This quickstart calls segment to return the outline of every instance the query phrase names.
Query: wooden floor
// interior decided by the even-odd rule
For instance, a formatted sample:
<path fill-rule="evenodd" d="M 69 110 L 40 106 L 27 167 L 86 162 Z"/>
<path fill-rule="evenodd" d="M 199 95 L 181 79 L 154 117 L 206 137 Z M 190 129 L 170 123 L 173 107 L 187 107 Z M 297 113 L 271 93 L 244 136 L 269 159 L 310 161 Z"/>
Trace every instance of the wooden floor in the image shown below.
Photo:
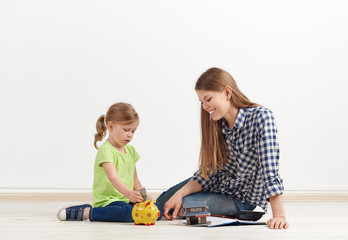
<path fill-rule="evenodd" d="M 177 239 L 181 240 L 188 239 L 255 239 L 260 240 L 265 239 L 269 240 L 280 239 L 348 239 L 348 202 L 284 202 L 285 210 L 290 224 L 290 228 L 286 230 L 271 230 L 264 226 L 231 226 L 211 228 L 197 227 L 187 227 L 182 224 L 183 219 L 171 221 L 165 220 L 157 221 L 155 226 L 136 226 L 131 223 L 111 223 L 91 222 L 87 221 L 81 222 L 62 222 L 56 219 L 56 212 L 68 202 L 0 202 L 0 240 L 23 239 L 29 240 L 44 239 L 56 240 L 61 239 L 94 239 Z M 272 214 L 270 213 L 261 220 L 265 220 Z"/>

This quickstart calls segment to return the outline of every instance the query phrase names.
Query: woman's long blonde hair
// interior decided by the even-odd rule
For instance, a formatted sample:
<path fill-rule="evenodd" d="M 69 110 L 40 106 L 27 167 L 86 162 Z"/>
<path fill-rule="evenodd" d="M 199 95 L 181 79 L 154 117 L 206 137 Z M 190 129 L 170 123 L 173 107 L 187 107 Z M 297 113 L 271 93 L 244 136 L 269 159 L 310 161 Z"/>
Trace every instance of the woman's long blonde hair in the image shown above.
<path fill-rule="evenodd" d="M 222 121 L 221 119 L 217 121 L 210 120 L 210 116 L 208 112 L 204 110 L 202 104 L 201 111 L 201 132 L 202 134 L 200 156 L 200 170 L 204 179 L 209 179 L 209 175 L 213 175 L 227 163 L 227 149 L 226 142 L 223 135 L 221 127 Z M 250 101 L 239 89 L 235 81 L 231 75 L 223 69 L 217 68 L 210 68 L 199 77 L 195 85 L 195 91 L 200 90 L 222 92 L 226 86 L 231 87 L 232 93 L 231 102 L 239 108 L 242 107 L 254 107 L 259 105 Z"/>
<path fill-rule="evenodd" d="M 98 149 L 97 142 L 102 140 L 106 135 L 107 131 L 107 123 L 110 121 L 114 123 L 121 123 L 128 124 L 133 122 L 139 120 L 139 117 L 137 113 L 134 108 L 130 104 L 120 102 L 122 103 L 116 103 L 111 106 L 110 107 L 106 114 L 107 115 L 101 115 L 98 119 L 96 123 L 96 127 L 97 133 L 93 136 L 95 137 L 94 144 L 95 148 Z"/>

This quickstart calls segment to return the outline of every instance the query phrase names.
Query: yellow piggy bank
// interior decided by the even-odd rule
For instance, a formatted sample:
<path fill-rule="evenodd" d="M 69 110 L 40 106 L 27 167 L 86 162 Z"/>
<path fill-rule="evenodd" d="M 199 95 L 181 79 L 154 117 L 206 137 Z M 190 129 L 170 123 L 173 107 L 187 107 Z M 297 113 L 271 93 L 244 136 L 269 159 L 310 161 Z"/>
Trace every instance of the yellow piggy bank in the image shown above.
<path fill-rule="evenodd" d="M 154 199 L 150 201 L 148 200 L 141 203 L 139 203 L 135 204 L 132 211 L 132 215 L 135 225 L 143 224 L 148 225 L 154 225 L 156 220 L 160 216 L 160 212 L 157 207 L 154 203 Z"/>

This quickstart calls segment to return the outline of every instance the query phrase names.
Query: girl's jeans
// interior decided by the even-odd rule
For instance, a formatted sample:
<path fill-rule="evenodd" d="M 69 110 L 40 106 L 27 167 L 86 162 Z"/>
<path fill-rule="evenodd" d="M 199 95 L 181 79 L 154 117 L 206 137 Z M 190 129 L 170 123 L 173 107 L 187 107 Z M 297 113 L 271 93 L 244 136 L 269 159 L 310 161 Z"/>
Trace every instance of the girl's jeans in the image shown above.
<path fill-rule="evenodd" d="M 127 203 L 119 201 L 115 201 L 104 207 L 93 208 L 90 210 L 89 217 L 90 221 L 94 221 L 115 222 L 132 222 L 134 221 L 132 217 L 132 211 L 134 204 L 135 203 Z M 161 219 L 163 215 L 163 208 L 159 204 L 155 203 L 161 213 L 159 218 L 157 220 Z"/>
<path fill-rule="evenodd" d="M 256 206 L 250 204 L 246 202 L 243 202 L 237 198 L 231 195 L 226 195 L 201 191 L 201 192 L 191 194 L 183 198 L 183 204 L 194 201 L 206 201 L 209 208 L 210 213 L 213 214 L 221 215 L 225 214 L 232 213 L 242 210 L 254 210 Z M 181 188 L 188 182 L 192 179 L 189 178 L 164 192 L 159 196 L 156 202 L 163 207 L 166 202 Z M 169 212 L 172 213 L 173 209 Z"/>

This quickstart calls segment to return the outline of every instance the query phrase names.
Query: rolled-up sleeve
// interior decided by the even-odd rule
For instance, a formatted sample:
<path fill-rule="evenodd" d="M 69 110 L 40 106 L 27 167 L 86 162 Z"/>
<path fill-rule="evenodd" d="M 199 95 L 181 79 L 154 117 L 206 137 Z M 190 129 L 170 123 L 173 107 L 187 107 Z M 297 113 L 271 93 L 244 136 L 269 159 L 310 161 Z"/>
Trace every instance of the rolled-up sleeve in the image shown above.
<path fill-rule="evenodd" d="M 277 134 L 277 130 L 274 118 L 272 112 L 267 109 L 262 112 L 260 117 L 258 126 L 259 140 L 258 148 L 259 158 L 262 174 L 264 184 L 263 188 L 264 192 L 264 196 L 268 201 L 270 197 L 283 193 L 284 189 L 283 182 L 278 173 L 279 163 L 279 146 Z"/>
<path fill-rule="evenodd" d="M 204 179 L 204 178 L 201 173 L 201 170 L 197 170 L 199 171 L 196 171 L 192 178 L 192 180 L 196 181 L 197 182 L 201 185 L 202 189 L 204 192 L 209 191 L 212 184 L 212 181 L 210 177 L 208 180 Z"/>

